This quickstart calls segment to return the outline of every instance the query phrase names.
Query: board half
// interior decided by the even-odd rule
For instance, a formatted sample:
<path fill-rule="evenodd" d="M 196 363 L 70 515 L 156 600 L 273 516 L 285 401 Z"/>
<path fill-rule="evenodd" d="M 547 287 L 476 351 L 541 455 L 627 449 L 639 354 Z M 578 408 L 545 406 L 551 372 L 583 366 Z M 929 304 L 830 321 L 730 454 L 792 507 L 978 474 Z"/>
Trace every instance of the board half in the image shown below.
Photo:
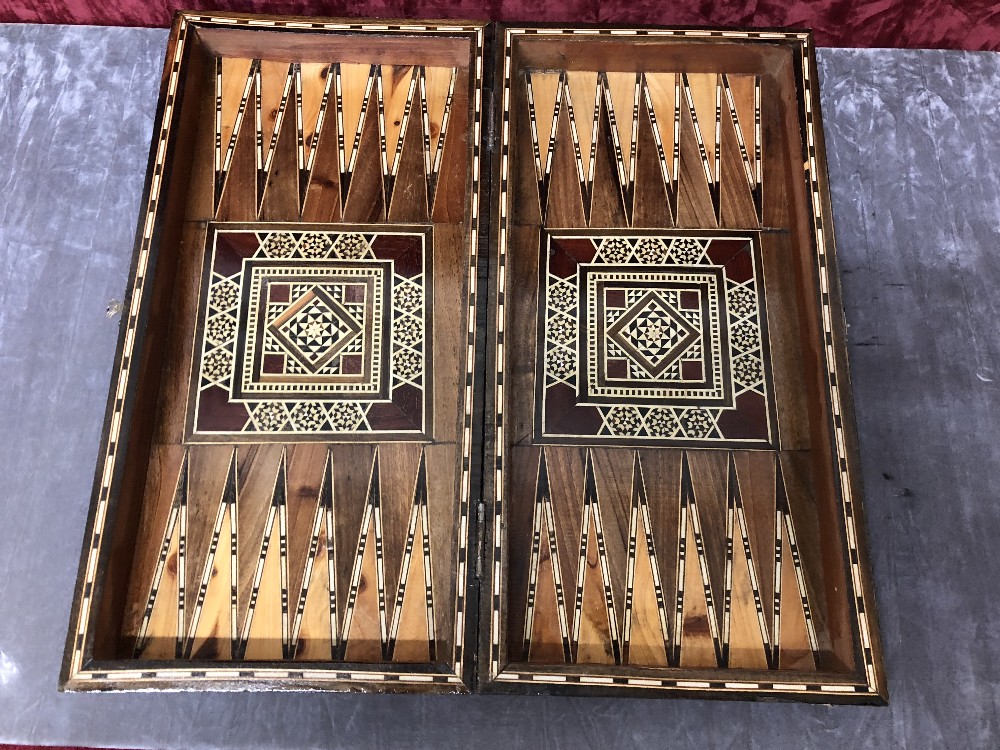
<path fill-rule="evenodd" d="M 482 24 L 374 23 L 180 13 L 172 30 L 118 360 L 63 678 L 70 689 L 198 688 L 304 688 L 465 691 L 476 638 L 468 615 L 470 498 L 478 473 L 473 427 L 484 33 Z"/>
<path fill-rule="evenodd" d="M 886 695 L 861 518 L 859 475 L 811 41 L 808 33 L 717 30 L 508 27 L 498 31 L 496 104 L 499 122 L 494 219 L 493 399 L 488 411 L 495 428 L 487 458 L 489 581 L 481 617 L 488 625 L 480 653 L 485 690 L 513 692 L 796 698 L 817 701 L 880 702 Z"/>

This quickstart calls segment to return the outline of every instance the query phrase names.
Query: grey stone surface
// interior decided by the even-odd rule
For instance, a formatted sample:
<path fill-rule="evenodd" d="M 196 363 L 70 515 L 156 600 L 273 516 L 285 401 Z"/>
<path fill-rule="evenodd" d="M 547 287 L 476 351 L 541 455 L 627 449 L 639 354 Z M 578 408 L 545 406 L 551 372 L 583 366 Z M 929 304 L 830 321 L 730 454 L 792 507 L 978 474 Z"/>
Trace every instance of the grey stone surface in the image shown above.
<path fill-rule="evenodd" d="M 58 694 L 56 685 L 118 325 L 104 313 L 110 300 L 123 294 L 138 209 L 166 31 L 0 25 L 0 477 L 0 741 L 164 748 L 450 747 L 454 746 L 746 748 L 987 748 L 1000 744 L 1000 581 L 992 560 L 1000 530 L 1000 337 L 997 333 L 1000 277 L 1000 56 L 988 53 L 820 50 L 825 118 L 875 569 L 891 695 L 888 709 L 714 702 L 482 697 L 370 696 L 326 694 Z"/>

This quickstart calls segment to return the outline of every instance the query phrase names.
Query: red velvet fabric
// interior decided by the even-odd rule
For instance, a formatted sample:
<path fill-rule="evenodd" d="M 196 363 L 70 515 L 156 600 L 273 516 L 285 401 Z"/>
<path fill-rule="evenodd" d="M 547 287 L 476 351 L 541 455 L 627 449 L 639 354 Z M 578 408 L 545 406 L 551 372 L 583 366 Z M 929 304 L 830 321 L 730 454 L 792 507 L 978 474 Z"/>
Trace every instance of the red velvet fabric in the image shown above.
<path fill-rule="evenodd" d="M 245 12 L 338 16 L 454 18 L 580 23 L 805 27 L 814 29 L 816 44 L 824 46 L 937 48 L 979 50 L 1000 50 L 1000 3 L 979 0 L 506 0 L 0 0 L 0 21 L 166 27 L 174 10 L 181 8 L 225 10 Z"/>

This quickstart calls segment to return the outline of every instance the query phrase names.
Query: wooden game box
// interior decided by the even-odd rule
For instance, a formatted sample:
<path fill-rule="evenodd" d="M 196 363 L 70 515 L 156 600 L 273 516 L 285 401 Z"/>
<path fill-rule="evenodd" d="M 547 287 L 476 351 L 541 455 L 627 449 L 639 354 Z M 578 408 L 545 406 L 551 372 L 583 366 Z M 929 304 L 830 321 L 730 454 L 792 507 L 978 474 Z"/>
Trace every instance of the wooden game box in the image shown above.
<path fill-rule="evenodd" d="M 793 31 L 518 26 L 448 21 L 362 21 L 181 12 L 170 35 L 145 190 L 61 681 L 65 690 L 341 690 L 785 698 L 819 702 L 883 703 L 886 689 L 865 539 L 858 458 L 811 36 Z"/>

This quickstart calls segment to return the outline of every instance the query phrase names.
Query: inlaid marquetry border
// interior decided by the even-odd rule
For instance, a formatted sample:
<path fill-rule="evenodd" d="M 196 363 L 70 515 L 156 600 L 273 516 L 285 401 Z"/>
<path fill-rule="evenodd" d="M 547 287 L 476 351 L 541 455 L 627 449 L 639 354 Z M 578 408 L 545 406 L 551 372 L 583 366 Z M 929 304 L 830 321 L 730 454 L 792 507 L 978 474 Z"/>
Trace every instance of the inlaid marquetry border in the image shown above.
<path fill-rule="evenodd" d="M 177 12 L 168 47 L 160 110 L 157 120 L 127 297 L 131 302 L 121 330 L 94 487 L 60 681 L 61 688 L 73 690 L 106 689 L 192 688 L 202 684 L 216 689 L 349 689 L 365 686 L 378 690 L 435 689 L 452 692 L 469 690 L 472 677 L 466 644 L 469 571 L 470 504 L 473 491 L 473 427 L 475 403 L 477 269 L 479 264 L 482 141 L 483 137 L 486 24 L 466 23 L 373 22 Z M 454 644 L 449 668 L 430 672 L 426 665 L 339 664 L 324 668 L 266 663 L 178 667 L 152 662 L 146 670 L 124 660 L 103 664 L 92 659 L 97 593 L 103 586 L 110 546 L 105 539 L 112 529 L 123 460 L 121 440 L 126 424 L 126 404 L 135 392 L 139 373 L 132 360 L 142 351 L 144 319 L 152 292 L 148 276 L 155 265 L 161 216 L 160 202 L 179 93 L 183 86 L 182 64 L 191 30 L 201 27 L 271 29 L 405 35 L 420 33 L 443 36 L 469 35 L 473 50 L 470 62 L 470 200 L 465 234 L 468 244 L 468 276 L 466 369 L 463 396 L 461 491 L 459 503 Z"/>
<path fill-rule="evenodd" d="M 559 686 L 574 685 L 600 690 L 612 688 L 664 689 L 701 694 L 770 694 L 822 701 L 885 700 L 885 677 L 880 655 L 876 656 L 878 634 L 873 620 L 875 609 L 865 544 L 858 529 L 862 517 L 861 498 L 854 495 L 861 487 L 853 422 L 845 429 L 845 418 L 853 420 L 846 357 L 834 342 L 845 333 L 842 311 L 833 308 L 831 288 L 840 300 L 838 282 L 831 268 L 835 254 L 825 162 L 820 162 L 822 132 L 819 120 L 815 57 L 811 33 L 804 31 L 637 28 L 566 28 L 502 26 L 501 79 L 496 83 L 499 129 L 497 184 L 501 187 L 495 205 L 497 249 L 496 262 L 496 330 L 492 354 L 495 359 L 494 386 L 495 429 L 494 450 L 486 469 L 493 472 L 489 562 L 489 639 L 481 654 L 488 665 L 483 678 L 493 683 Z M 728 41 L 745 40 L 796 45 L 796 76 L 802 83 L 798 115 L 804 139 L 804 178 L 808 188 L 812 240 L 815 247 L 822 318 L 824 364 L 838 476 L 840 508 L 850 569 L 851 620 L 860 642 L 865 681 L 844 682 L 795 680 L 792 673 L 782 673 L 783 680 L 738 682 L 584 673 L 577 667 L 563 672 L 544 666 L 536 668 L 521 664 L 512 669 L 501 663 L 504 584 L 504 464 L 505 428 L 504 417 L 505 310 L 509 215 L 508 181 L 510 176 L 510 118 L 513 77 L 512 50 L 516 38 L 530 36 L 632 38 L 670 38 L 688 41 Z"/>

